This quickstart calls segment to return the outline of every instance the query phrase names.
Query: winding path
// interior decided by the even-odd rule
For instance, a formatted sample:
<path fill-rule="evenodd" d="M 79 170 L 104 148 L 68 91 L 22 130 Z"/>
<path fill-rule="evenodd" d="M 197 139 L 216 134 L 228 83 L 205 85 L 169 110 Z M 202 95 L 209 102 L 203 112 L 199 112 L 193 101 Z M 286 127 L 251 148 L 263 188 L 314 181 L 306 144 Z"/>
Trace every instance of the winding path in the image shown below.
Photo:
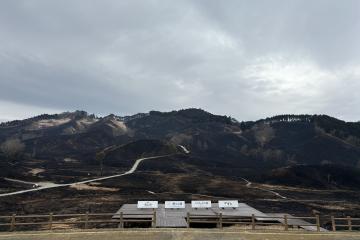
<path fill-rule="evenodd" d="M 32 186 L 36 185 L 36 183 L 27 181 L 19 180 L 17 179 L 7 178 L 5 176 L 4 180 L 12 182 L 19 183 L 27 185 L 32 185 Z"/>
<path fill-rule="evenodd" d="M 73 186 L 79 184 L 84 184 L 115 178 L 127 175 L 133 174 L 137 169 L 140 163 L 145 160 L 153 159 L 171 156 L 174 154 L 164 155 L 158 156 L 148 157 L 137 159 L 133 165 L 129 170 L 124 173 L 103 177 L 92 179 L 65 184 L 58 184 L 50 182 L 30 182 L 14 179 L 8 178 L 4 178 L 5 180 L 15 182 L 26 184 L 34 186 L 34 188 L 30 189 L 13 192 L 0 194 L 0 197 L 10 196 L 17 195 L 29 192 L 34 192 L 42 190 L 62 187 Z M 288 198 L 274 191 L 258 187 L 251 187 L 252 183 L 247 179 L 241 177 L 239 178 L 246 182 L 246 187 L 251 188 L 257 189 L 269 192 L 283 199 L 287 199 Z M 183 150 L 185 154 L 191 153 L 184 146 L 180 145 L 178 146 Z M 146 191 L 152 194 L 157 194 L 150 191 Z"/>
<path fill-rule="evenodd" d="M 184 152 L 185 154 L 189 154 L 190 152 L 186 147 L 182 145 L 178 145 Z"/>
<path fill-rule="evenodd" d="M 169 155 L 164 155 L 158 156 L 148 157 L 137 159 L 131 168 L 131 169 L 124 173 L 103 177 L 88 180 L 80 181 L 72 183 L 64 184 L 59 184 L 47 182 L 38 182 L 40 183 L 28 182 L 24 181 L 15 179 L 6 179 L 6 180 L 15 182 L 19 182 L 21 183 L 34 185 L 40 187 L 30 189 L 13 192 L 0 194 L 0 197 L 10 196 L 15 195 L 24 194 L 22 193 L 41 191 L 39 190 L 47 189 L 63 187 L 72 186 L 79 184 L 83 184 L 100 181 L 109 179 L 119 177 L 126 175 L 133 174 L 137 169 L 140 163 L 145 160 L 153 159 L 171 156 L 172 154 L 167 154 Z"/>
<path fill-rule="evenodd" d="M 239 178 L 246 182 L 246 187 L 251 188 L 257 189 L 271 193 L 275 195 L 280 198 L 284 199 L 288 199 L 288 198 L 284 196 L 279 193 L 272 190 L 267 189 L 258 187 L 254 187 L 250 185 L 252 185 L 252 182 L 251 182 L 247 179 L 240 177 Z"/>

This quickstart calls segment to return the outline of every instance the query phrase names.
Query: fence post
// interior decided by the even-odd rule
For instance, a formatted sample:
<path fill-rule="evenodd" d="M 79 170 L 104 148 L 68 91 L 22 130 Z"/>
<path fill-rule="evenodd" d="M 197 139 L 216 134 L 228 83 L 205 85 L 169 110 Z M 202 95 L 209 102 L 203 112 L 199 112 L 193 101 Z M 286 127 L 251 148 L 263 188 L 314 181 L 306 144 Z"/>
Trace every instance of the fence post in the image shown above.
<path fill-rule="evenodd" d="M 320 232 L 320 220 L 319 215 L 316 215 L 316 226 L 317 232 Z"/>
<path fill-rule="evenodd" d="M 352 224 L 351 217 L 349 216 L 347 216 L 348 228 L 349 231 L 352 231 Z"/>
<path fill-rule="evenodd" d="M 252 230 L 255 230 L 255 216 L 256 215 L 252 214 L 252 219 L 251 217 L 252 225 Z"/>
<path fill-rule="evenodd" d="M 219 215 L 219 228 L 222 228 L 223 227 L 222 214 L 221 212 Z"/>
<path fill-rule="evenodd" d="M 334 216 L 331 216 L 332 230 L 333 231 L 335 232 L 336 230 L 336 225 Z"/>
<path fill-rule="evenodd" d="M 152 227 L 154 227 L 155 229 L 156 225 L 156 212 L 154 209 L 153 213 L 153 217 L 152 221 L 153 219 L 152 223 Z"/>
<path fill-rule="evenodd" d="M 12 214 L 11 220 L 10 231 L 15 231 L 16 218 L 15 220 L 15 218 L 16 214 Z"/>
<path fill-rule="evenodd" d="M 123 212 L 120 212 L 119 226 L 117 227 L 122 228 L 124 227 L 123 216 Z"/>
<path fill-rule="evenodd" d="M 85 229 L 88 229 L 89 213 L 89 211 L 86 211 L 85 220 Z"/>
<path fill-rule="evenodd" d="M 52 230 L 53 214 L 54 213 L 50 213 L 49 216 L 49 230 Z"/>
<path fill-rule="evenodd" d="M 187 228 L 190 228 L 190 214 L 191 213 L 187 212 Z"/>
<path fill-rule="evenodd" d="M 284 230 L 287 231 L 288 231 L 288 217 L 285 213 L 284 218 Z"/>

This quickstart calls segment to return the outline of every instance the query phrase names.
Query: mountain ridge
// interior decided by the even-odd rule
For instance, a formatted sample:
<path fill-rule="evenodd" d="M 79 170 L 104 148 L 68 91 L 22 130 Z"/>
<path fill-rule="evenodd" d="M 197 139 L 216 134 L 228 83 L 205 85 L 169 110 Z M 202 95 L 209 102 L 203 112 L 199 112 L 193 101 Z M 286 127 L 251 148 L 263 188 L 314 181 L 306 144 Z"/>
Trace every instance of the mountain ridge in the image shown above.
<path fill-rule="evenodd" d="M 189 111 L 197 111 L 206 113 L 210 114 L 214 116 L 228 116 L 226 115 L 219 115 L 213 114 L 204 110 L 200 108 L 186 108 L 184 109 L 176 110 L 165 112 L 158 111 L 152 110 L 146 113 L 142 112 L 131 115 L 124 115 L 126 116 L 117 115 L 113 113 L 100 117 L 93 113 L 89 113 L 83 110 L 68 111 L 59 113 L 51 114 L 45 114 L 47 113 L 37 115 L 33 117 L 23 119 L 7 120 L 3 122 L 0 122 L 0 127 L 15 125 L 20 122 L 24 122 L 42 119 L 47 119 L 51 118 L 71 115 L 79 117 L 83 116 L 87 116 L 100 119 L 101 118 L 105 118 L 113 116 L 125 121 L 128 119 L 130 120 L 144 116 L 148 116 L 150 114 L 171 114 L 184 112 Z M 360 121 L 347 121 L 325 114 L 277 114 L 279 115 L 274 115 L 270 117 L 263 118 L 256 120 L 250 120 L 246 121 L 237 119 L 229 115 L 229 118 L 237 122 L 259 122 L 264 121 L 264 122 L 273 120 L 277 120 L 281 121 L 281 119 L 285 120 L 287 117 L 291 122 L 291 118 L 296 118 L 300 119 L 304 117 L 312 118 L 313 117 L 324 117 L 335 120 L 345 123 L 353 123 L 355 124 L 360 123 Z"/>
<path fill-rule="evenodd" d="M 271 176 L 275 177 L 282 168 L 305 165 L 325 167 L 329 165 L 347 168 L 360 168 L 360 122 L 347 122 L 325 115 L 297 115 L 289 114 L 279 115 L 255 121 L 240 122 L 229 116 L 215 115 L 201 109 L 191 108 L 168 112 L 153 111 L 123 117 L 112 114 L 104 117 L 98 117 L 83 111 L 68 112 L 50 115 L 46 114 L 23 120 L 0 124 L 0 144 L 4 145 L 7 140 L 16 139 L 24 146 L 22 154 L 9 160 L 4 151 L 0 151 L 0 157 L 3 165 L 6 170 L 4 174 L 21 175 L 11 168 L 12 164 L 24 167 L 50 168 L 54 171 L 65 163 L 65 159 L 75 159 L 78 168 L 98 168 L 99 161 L 97 157 L 99 153 L 110 147 L 135 146 L 131 148 L 124 148 L 103 158 L 104 170 L 114 167 L 127 168 L 133 159 L 142 155 L 149 156 L 155 153 L 179 153 L 175 150 L 177 145 L 184 145 L 191 151 L 191 155 L 183 163 L 208 173 L 231 177 L 244 176 L 265 181 L 271 182 Z M 301 185 L 301 181 L 292 181 L 296 178 L 290 173 L 283 176 L 294 177 L 288 182 L 295 182 Z M 42 164 L 30 164 L 44 158 Z M 295 173 L 299 168 L 288 168 Z M 338 185 L 329 183 L 329 187 L 337 187 Z"/>

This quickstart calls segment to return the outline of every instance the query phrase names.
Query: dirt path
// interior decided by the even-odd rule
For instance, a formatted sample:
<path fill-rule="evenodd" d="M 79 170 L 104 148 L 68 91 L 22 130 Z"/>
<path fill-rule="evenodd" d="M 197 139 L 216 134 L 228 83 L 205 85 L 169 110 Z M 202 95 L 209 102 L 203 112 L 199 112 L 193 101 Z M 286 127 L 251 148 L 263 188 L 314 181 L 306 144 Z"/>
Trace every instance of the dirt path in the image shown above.
<path fill-rule="evenodd" d="M 167 157 L 172 155 L 174 154 L 167 154 L 169 155 L 164 155 L 158 156 L 148 157 L 137 159 L 131 168 L 127 172 L 120 174 L 119 174 L 103 177 L 93 179 L 66 184 L 59 184 L 48 182 L 38 182 L 38 183 L 22 181 L 23 180 L 11 179 L 6 179 L 9 181 L 17 182 L 27 184 L 36 185 L 40 187 L 13 192 L 0 194 L 0 197 L 4 197 L 8 196 L 17 195 L 25 193 L 38 191 L 46 189 L 57 188 L 62 187 L 73 186 L 79 184 L 83 184 L 100 181 L 132 174 L 136 171 L 140 163 L 145 160 L 152 159 Z"/>
<path fill-rule="evenodd" d="M 252 182 L 247 179 L 241 177 L 239 178 L 246 182 L 246 187 L 260 190 L 268 192 L 273 194 L 280 198 L 284 199 L 288 199 L 288 198 L 284 196 L 279 193 L 272 190 L 267 189 L 259 187 L 256 187 L 252 186 Z"/>
<path fill-rule="evenodd" d="M 19 183 L 23 184 L 30 185 L 34 188 L 45 187 L 49 187 L 58 186 L 62 184 L 58 184 L 51 182 L 47 181 L 39 182 L 32 182 L 15 179 L 9 178 L 4 178 L 4 180 L 12 182 Z"/>
<path fill-rule="evenodd" d="M 187 148 L 182 145 L 177 145 L 185 152 L 183 153 L 189 154 L 190 152 Z"/>
<path fill-rule="evenodd" d="M 8 178 L 4 178 L 4 180 L 12 182 L 24 184 L 28 185 L 32 185 L 33 186 L 37 184 L 33 182 L 31 182 L 25 181 L 16 179 Z"/>

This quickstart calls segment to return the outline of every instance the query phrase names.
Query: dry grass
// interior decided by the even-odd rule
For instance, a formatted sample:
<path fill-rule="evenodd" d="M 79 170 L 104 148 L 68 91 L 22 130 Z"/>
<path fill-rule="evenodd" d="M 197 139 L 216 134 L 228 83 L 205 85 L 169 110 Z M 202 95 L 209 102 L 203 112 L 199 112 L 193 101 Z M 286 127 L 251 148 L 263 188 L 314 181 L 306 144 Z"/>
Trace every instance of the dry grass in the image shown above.
<path fill-rule="evenodd" d="M 33 174 L 31 175 L 35 176 L 40 173 L 45 172 L 45 169 L 38 168 L 34 168 L 32 169 L 27 173 Z"/>
<path fill-rule="evenodd" d="M 78 190 L 87 190 L 96 191 L 100 191 L 115 192 L 120 190 L 118 188 L 102 187 L 96 186 L 85 184 L 78 184 L 70 186 L 72 188 Z"/>

